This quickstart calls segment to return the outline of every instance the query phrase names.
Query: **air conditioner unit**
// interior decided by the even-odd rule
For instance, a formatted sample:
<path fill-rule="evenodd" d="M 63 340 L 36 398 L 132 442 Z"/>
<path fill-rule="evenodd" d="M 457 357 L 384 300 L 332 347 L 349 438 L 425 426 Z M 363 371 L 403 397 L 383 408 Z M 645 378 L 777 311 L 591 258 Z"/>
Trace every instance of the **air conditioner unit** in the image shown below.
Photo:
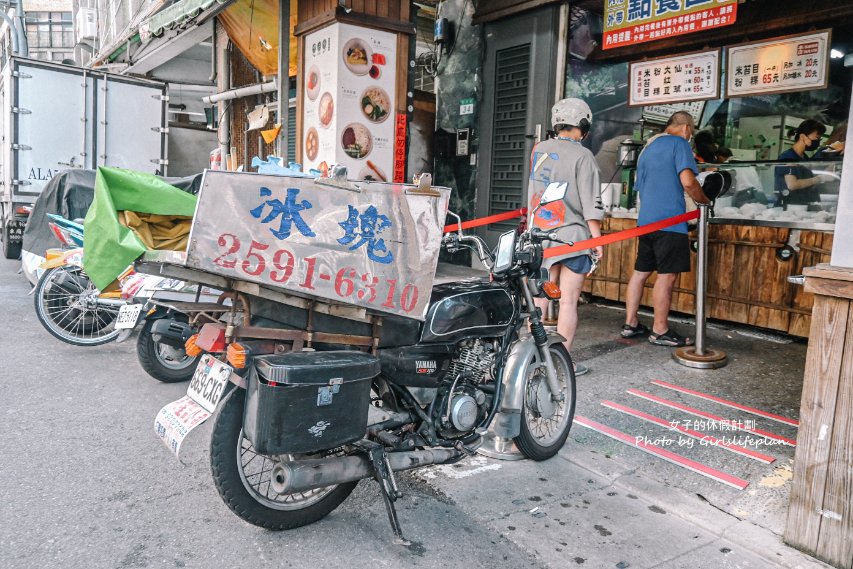
<path fill-rule="evenodd" d="M 75 31 L 76 41 L 87 39 L 96 39 L 98 28 L 97 15 L 97 8 L 92 8 L 80 7 L 77 12 L 75 22 Z"/>

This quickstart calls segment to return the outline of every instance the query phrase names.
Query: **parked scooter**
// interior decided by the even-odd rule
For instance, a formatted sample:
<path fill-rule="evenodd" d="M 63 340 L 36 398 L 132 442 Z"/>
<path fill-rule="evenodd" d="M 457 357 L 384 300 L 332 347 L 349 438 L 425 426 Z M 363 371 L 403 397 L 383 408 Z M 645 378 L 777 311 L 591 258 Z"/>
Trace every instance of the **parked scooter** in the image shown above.
<path fill-rule="evenodd" d="M 503 233 L 493 254 L 479 237 L 464 234 L 460 231 L 446 235 L 442 244 L 451 252 L 471 248 L 490 271 L 490 278 L 434 286 L 424 322 L 387 315 L 367 339 L 374 352 L 336 349 L 322 352 L 321 336 L 338 345 L 355 342 L 354 337 L 312 330 L 310 312 L 306 330 L 268 330 L 268 340 L 233 340 L 234 323 L 208 324 L 186 345 L 193 350 L 225 353 L 225 362 L 205 354 L 190 384 L 187 395 L 206 409 L 217 409 L 210 447 L 212 474 L 221 498 L 235 514 L 254 525 L 273 530 L 291 529 L 316 522 L 341 505 L 362 478 L 376 478 L 396 537 L 405 544 L 393 503 L 401 496 L 393 473 L 430 465 L 454 463 L 475 452 L 488 428 L 504 439 L 512 439 L 525 456 L 536 461 L 554 457 L 567 439 L 574 417 L 576 388 L 572 362 L 560 336 L 546 331 L 533 297 L 559 298 L 559 288 L 541 270 L 544 240 L 558 241 L 556 234 L 533 228 Z M 301 342 L 288 352 L 274 340 L 285 333 L 297 338 L 313 338 L 315 351 L 303 351 Z M 554 184 L 545 191 L 540 206 L 563 198 L 566 186 Z M 276 304 L 279 314 L 293 308 Z"/>
<path fill-rule="evenodd" d="M 179 280 L 137 273 L 124 281 L 122 288 L 122 297 L 128 299 L 128 304 L 121 308 L 116 327 L 121 331 L 116 341 L 121 342 L 127 339 L 135 329 L 139 329 L 137 340 L 137 354 L 140 365 L 150 376 L 164 383 L 186 381 L 191 378 L 198 364 L 198 355 L 191 356 L 186 353 L 185 344 L 190 337 L 198 332 L 198 315 L 182 311 L 182 304 L 191 301 L 217 302 L 220 292 Z M 201 318 L 202 323 L 211 320 Z"/>

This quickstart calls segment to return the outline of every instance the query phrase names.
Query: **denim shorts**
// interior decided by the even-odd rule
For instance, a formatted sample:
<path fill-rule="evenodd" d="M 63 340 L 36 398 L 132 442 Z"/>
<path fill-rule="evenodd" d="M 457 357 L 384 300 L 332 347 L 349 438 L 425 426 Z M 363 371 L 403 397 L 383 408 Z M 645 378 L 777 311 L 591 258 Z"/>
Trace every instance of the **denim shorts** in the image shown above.
<path fill-rule="evenodd" d="M 573 272 L 577 274 L 585 275 L 589 273 L 593 266 L 592 260 L 589 254 L 586 254 L 568 258 L 559 262 Z"/>

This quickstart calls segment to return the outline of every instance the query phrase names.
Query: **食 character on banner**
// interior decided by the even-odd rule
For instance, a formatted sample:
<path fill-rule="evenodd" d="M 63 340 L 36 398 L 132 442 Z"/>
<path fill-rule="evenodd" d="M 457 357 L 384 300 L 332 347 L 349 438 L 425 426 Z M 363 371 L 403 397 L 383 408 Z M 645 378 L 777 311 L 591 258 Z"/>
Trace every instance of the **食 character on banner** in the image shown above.
<path fill-rule="evenodd" d="M 687 223 L 680 223 L 640 237 L 635 269 L 627 287 L 626 320 L 621 332 L 622 336 L 628 338 L 649 333 L 649 341 L 654 344 L 668 346 L 681 346 L 692 345 L 692 339 L 684 337 L 669 328 L 668 319 L 674 286 L 681 272 L 689 272 L 691 268 Z M 685 191 L 696 203 L 710 203 L 697 180 L 698 169 L 689 141 L 695 131 L 694 120 L 688 112 L 678 111 L 671 116 L 663 133 L 652 138 L 643 150 L 638 161 L 636 187 L 640 197 L 638 227 L 686 213 Z M 651 330 L 638 321 L 638 311 L 646 280 L 653 272 L 658 272 L 653 289 L 654 323 Z"/>
<path fill-rule="evenodd" d="M 585 102 L 576 98 L 568 98 L 557 102 L 552 108 L 551 123 L 557 137 L 537 144 L 532 151 L 528 190 L 529 212 L 536 208 L 546 188 L 552 183 L 567 184 L 564 199 L 546 205 L 539 209 L 530 221 L 534 226 L 544 230 L 555 231 L 561 242 L 576 242 L 600 236 L 600 222 L 604 215 L 600 197 L 599 169 L 592 153 L 580 144 L 591 128 L 592 112 Z M 561 290 L 557 331 L 564 337 L 567 350 L 571 351 L 578 320 L 577 307 L 585 276 L 591 272 L 603 255 L 603 247 L 595 247 L 544 260 L 543 267 L 550 267 L 550 279 L 558 282 Z M 575 362 L 575 374 L 580 375 L 589 371 L 586 366 Z M 537 305 L 544 311 L 549 301 L 537 298 Z M 545 248 L 558 244 L 545 242 Z"/>

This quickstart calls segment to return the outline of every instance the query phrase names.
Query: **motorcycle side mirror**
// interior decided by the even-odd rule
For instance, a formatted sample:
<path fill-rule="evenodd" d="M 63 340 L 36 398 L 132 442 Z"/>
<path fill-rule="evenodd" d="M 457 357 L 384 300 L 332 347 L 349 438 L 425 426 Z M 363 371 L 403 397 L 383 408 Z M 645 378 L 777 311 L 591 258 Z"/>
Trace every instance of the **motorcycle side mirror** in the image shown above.
<path fill-rule="evenodd" d="M 732 176 L 730 172 L 726 170 L 704 171 L 697 176 L 697 180 L 706 196 L 712 201 L 722 196 L 728 192 L 732 185 Z"/>
<path fill-rule="evenodd" d="M 565 197 L 567 189 L 567 184 L 565 183 L 552 182 L 545 190 L 540 200 L 539 205 L 544 205 L 561 200 Z"/>
<path fill-rule="evenodd" d="M 447 215 L 452 217 L 455 220 L 458 227 L 457 231 L 461 236 L 462 232 L 462 221 L 459 215 L 448 209 L 447 211 Z"/>

